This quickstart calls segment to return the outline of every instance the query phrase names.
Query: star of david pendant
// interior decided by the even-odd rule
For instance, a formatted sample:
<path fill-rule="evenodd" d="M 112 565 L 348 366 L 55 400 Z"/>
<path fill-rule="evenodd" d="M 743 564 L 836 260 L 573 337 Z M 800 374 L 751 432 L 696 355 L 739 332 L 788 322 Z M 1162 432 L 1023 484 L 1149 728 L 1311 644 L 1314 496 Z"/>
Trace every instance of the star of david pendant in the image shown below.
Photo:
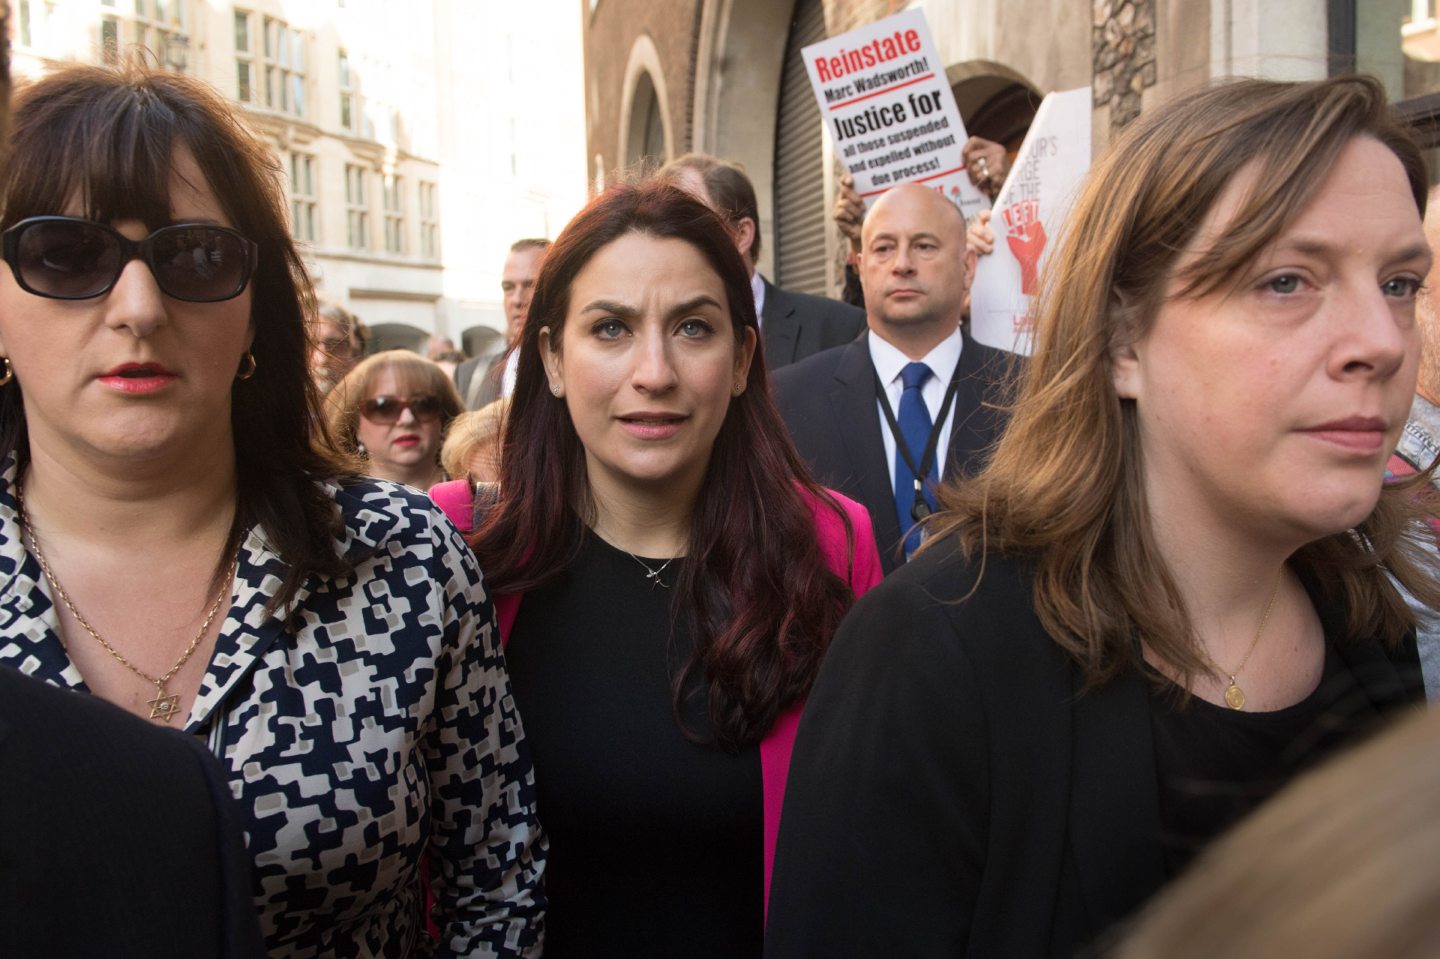
<path fill-rule="evenodd" d="M 173 716 L 178 713 L 178 695 L 164 695 L 163 688 L 158 690 L 156 698 L 146 701 L 146 705 L 151 705 L 152 709 L 149 718 L 153 720 L 160 720 L 168 724 Z"/>

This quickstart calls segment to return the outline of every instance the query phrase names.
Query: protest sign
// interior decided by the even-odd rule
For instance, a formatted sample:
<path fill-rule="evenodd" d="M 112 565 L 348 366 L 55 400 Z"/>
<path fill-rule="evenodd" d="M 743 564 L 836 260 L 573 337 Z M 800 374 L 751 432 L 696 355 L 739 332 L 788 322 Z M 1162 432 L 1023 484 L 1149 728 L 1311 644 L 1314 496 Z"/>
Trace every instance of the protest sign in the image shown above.
<path fill-rule="evenodd" d="M 989 224 L 995 235 L 994 253 L 980 257 L 971 291 L 971 332 L 977 342 L 1027 355 L 1031 352 L 1030 303 L 1037 289 L 1040 270 L 1091 162 L 1091 91 L 1088 87 L 1046 95 L 1039 109 L 996 201 Z"/>
<path fill-rule="evenodd" d="M 958 205 L 968 219 L 989 205 L 989 199 L 970 182 L 961 154 L 967 135 L 922 10 L 909 10 L 806 47 L 801 51 L 819 107 L 842 164 L 854 176 L 855 188 L 868 207 L 887 188 L 904 182 L 921 182 L 938 190 Z"/>

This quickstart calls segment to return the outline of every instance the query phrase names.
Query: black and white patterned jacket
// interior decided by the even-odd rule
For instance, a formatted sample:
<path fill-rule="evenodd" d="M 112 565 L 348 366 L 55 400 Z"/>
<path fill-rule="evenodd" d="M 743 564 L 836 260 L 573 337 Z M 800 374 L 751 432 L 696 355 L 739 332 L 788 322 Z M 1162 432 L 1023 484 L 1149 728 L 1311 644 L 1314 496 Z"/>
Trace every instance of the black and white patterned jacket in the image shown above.
<path fill-rule="evenodd" d="M 259 528 L 251 528 L 240 549 L 234 598 L 185 728 L 208 741 L 229 772 L 232 789 L 246 815 L 247 841 L 255 861 L 254 886 L 270 956 L 407 956 L 420 940 L 422 923 L 418 869 L 428 843 L 442 934 L 440 955 L 531 956 L 541 951 L 544 899 L 540 884 L 546 846 L 535 821 L 533 772 L 509 689 L 491 603 L 470 552 L 452 526 L 426 497 L 395 484 L 368 480 L 331 491 L 344 517 L 343 555 L 370 554 L 349 580 L 311 583 L 298 595 L 299 625 L 290 633 L 262 608 L 280 582 L 282 563 Z M 40 568 L 23 544 L 13 494 L 14 462 L 0 474 L 0 661 L 61 687 L 87 689 L 58 636 L 58 618 Z"/>

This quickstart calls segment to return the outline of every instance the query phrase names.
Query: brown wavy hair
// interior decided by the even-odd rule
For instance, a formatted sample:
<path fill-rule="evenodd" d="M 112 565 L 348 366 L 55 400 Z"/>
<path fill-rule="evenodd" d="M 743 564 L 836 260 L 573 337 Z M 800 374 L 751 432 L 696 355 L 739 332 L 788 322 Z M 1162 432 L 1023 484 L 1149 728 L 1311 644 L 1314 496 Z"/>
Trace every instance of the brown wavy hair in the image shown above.
<path fill-rule="evenodd" d="M 14 102 L 5 169 L 0 184 L 0 230 L 31 216 L 61 213 L 78 190 L 85 217 L 100 222 L 136 218 L 153 231 L 171 222 L 169 190 L 173 151 L 182 146 L 190 152 L 232 225 L 259 246 L 258 266 L 251 280 L 254 376 L 232 386 L 231 423 L 234 435 L 238 498 L 235 522 L 223 557 L 233 555 L 249 522 L 258 522 L 286 565 L 281 586 L 266 604 L 271 613 L 286 606 L 311 575 L 342 576 L 352 567 L 335 552 L 341 520 L 332 497 L 315 480 L 348 481 L 352 476 L 323 435 L 318 394 L 308 371 L 309 342 L 305 318 L 314 309 L 313 287 L 289 233 L 280 165 L 274 153 L 249 130 L 217 91 L 201 81 L 132 64 L 120 69 L 68 66 L 22 88 Z M 19 383 L 0 386 L 0 458 L 14 454 L 22 470 L 29 458 L 29 441 Z M 219 560 L 217 577 L 228 560 Z"/>
<path fill-rule="evenodd" d="M 1092 169 L 1046 272 L 1034 310 L 1036 349 L 1023 373 L 1009 425 L 981 476 L 941 489 L 942 511 L 931 520 L 935 539 L 956 531 L 973 556 L 992 549 L 1033 554 L 1035 611 L 1052 638 L 1077 662 L 1090 684 L 1100 684 L 1140 665 L 1140 639 L 1178 673 L 1182 686 L 1206 671 L 1181 595 L 1155 543 L 1142 480 L 1142 454 L 1135 403 L 1119 399 L 1112 381 L 1111 350 L 1144 336 L 1161 304 L 1176 263 L 1223 192 L 1245 170 L 1254 170 L 1266 189 L 1254 191 L 1218 240 L 1180 277 L 1179 296 L 1200 296 L 1223 289 L 1306 206 L 1345 146 L 1355 137 L 1372 137 L 1391 149 L 1404 168 L 1418 210 L 1424 214 L 1428 181 L 1422 155 L 1409 133 L 1392 118 L 1382 86 L 1370 77 L 1347 76 L 1307 84 L 1247 80 L 1216 85 L 1141 116 Z M 1310 542 L 1289 560 L 1296 572 L 1341 594 L 1348 609 L 1346 638 L 1374 637 L 1393 646 L 1413 629 L 1413 617 L 1385 571 L 1425 602 L 1440 603 L 1440 591 L 1421 557 L 1418 497 L 1429 476 L 1385 487 L 1374 511 L 1359 527 Z"/>
<path fill-rule="evenodd" d="M 815 524 L 806 492 L 840 517 L 853 544 L 853 533 L 841 508 L 808 476 L 772 399 L 757 336 L 757 351 L 742 395 L 733 398 L 717 436 L 691 520 L 686 565 L 674 592 L 675 614 L 687 618 L 695 649 L 673 680 L 673 709 L 678 725 L 694 739 L 679 717 L 689 678 L 702 677 L 715 743 L 731 751 L 759 741 L 780 711 L 809 693 L 825 649 L 854 597 L 847 582 L 830 571 L 817 547 Z M 631 233 L 684 240 L 703 256 L 724 284 L 736 343 L 758 328 L 747 269 L 723 223 L 709 208 L 673 186 L 655 182 L 608 188 L 574 218 L 547 252 L 520 339 L 517 381 L 503 433 L 499 497 L 471 539 L 489 585 L 502 594 L 532 590 L 562 573 L 578 555 L 596 512 L 587 481 L 584 450 L 565 405 L 550 394 L 541 358 L 540 329 L 549 326 L 556 349 L 560 349 L 572 282 L 587 262 L 606 245 Z"/>

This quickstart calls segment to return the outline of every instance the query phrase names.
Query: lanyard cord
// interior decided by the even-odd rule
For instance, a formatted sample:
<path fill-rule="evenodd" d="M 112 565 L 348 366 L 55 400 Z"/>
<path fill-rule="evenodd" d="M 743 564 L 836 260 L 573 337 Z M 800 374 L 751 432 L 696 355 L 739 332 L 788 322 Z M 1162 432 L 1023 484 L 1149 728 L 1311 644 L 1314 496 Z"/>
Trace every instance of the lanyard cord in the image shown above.
<path fill-rule="evenodd" d="M 923 454 L 919 470 L 901 431 L 885 390 L 877 372 L 873 371 L 876 395 L 899 452 L 915 478 L 914 502 L 911 513 L 916 522 L 922 520 L 932 512 L 924 498 L 922 485 L 935 461 L 941 431 L 950 411 L 957 390 L 961 365 L 957 362 L 938 415 L 933 421 Z"/>

